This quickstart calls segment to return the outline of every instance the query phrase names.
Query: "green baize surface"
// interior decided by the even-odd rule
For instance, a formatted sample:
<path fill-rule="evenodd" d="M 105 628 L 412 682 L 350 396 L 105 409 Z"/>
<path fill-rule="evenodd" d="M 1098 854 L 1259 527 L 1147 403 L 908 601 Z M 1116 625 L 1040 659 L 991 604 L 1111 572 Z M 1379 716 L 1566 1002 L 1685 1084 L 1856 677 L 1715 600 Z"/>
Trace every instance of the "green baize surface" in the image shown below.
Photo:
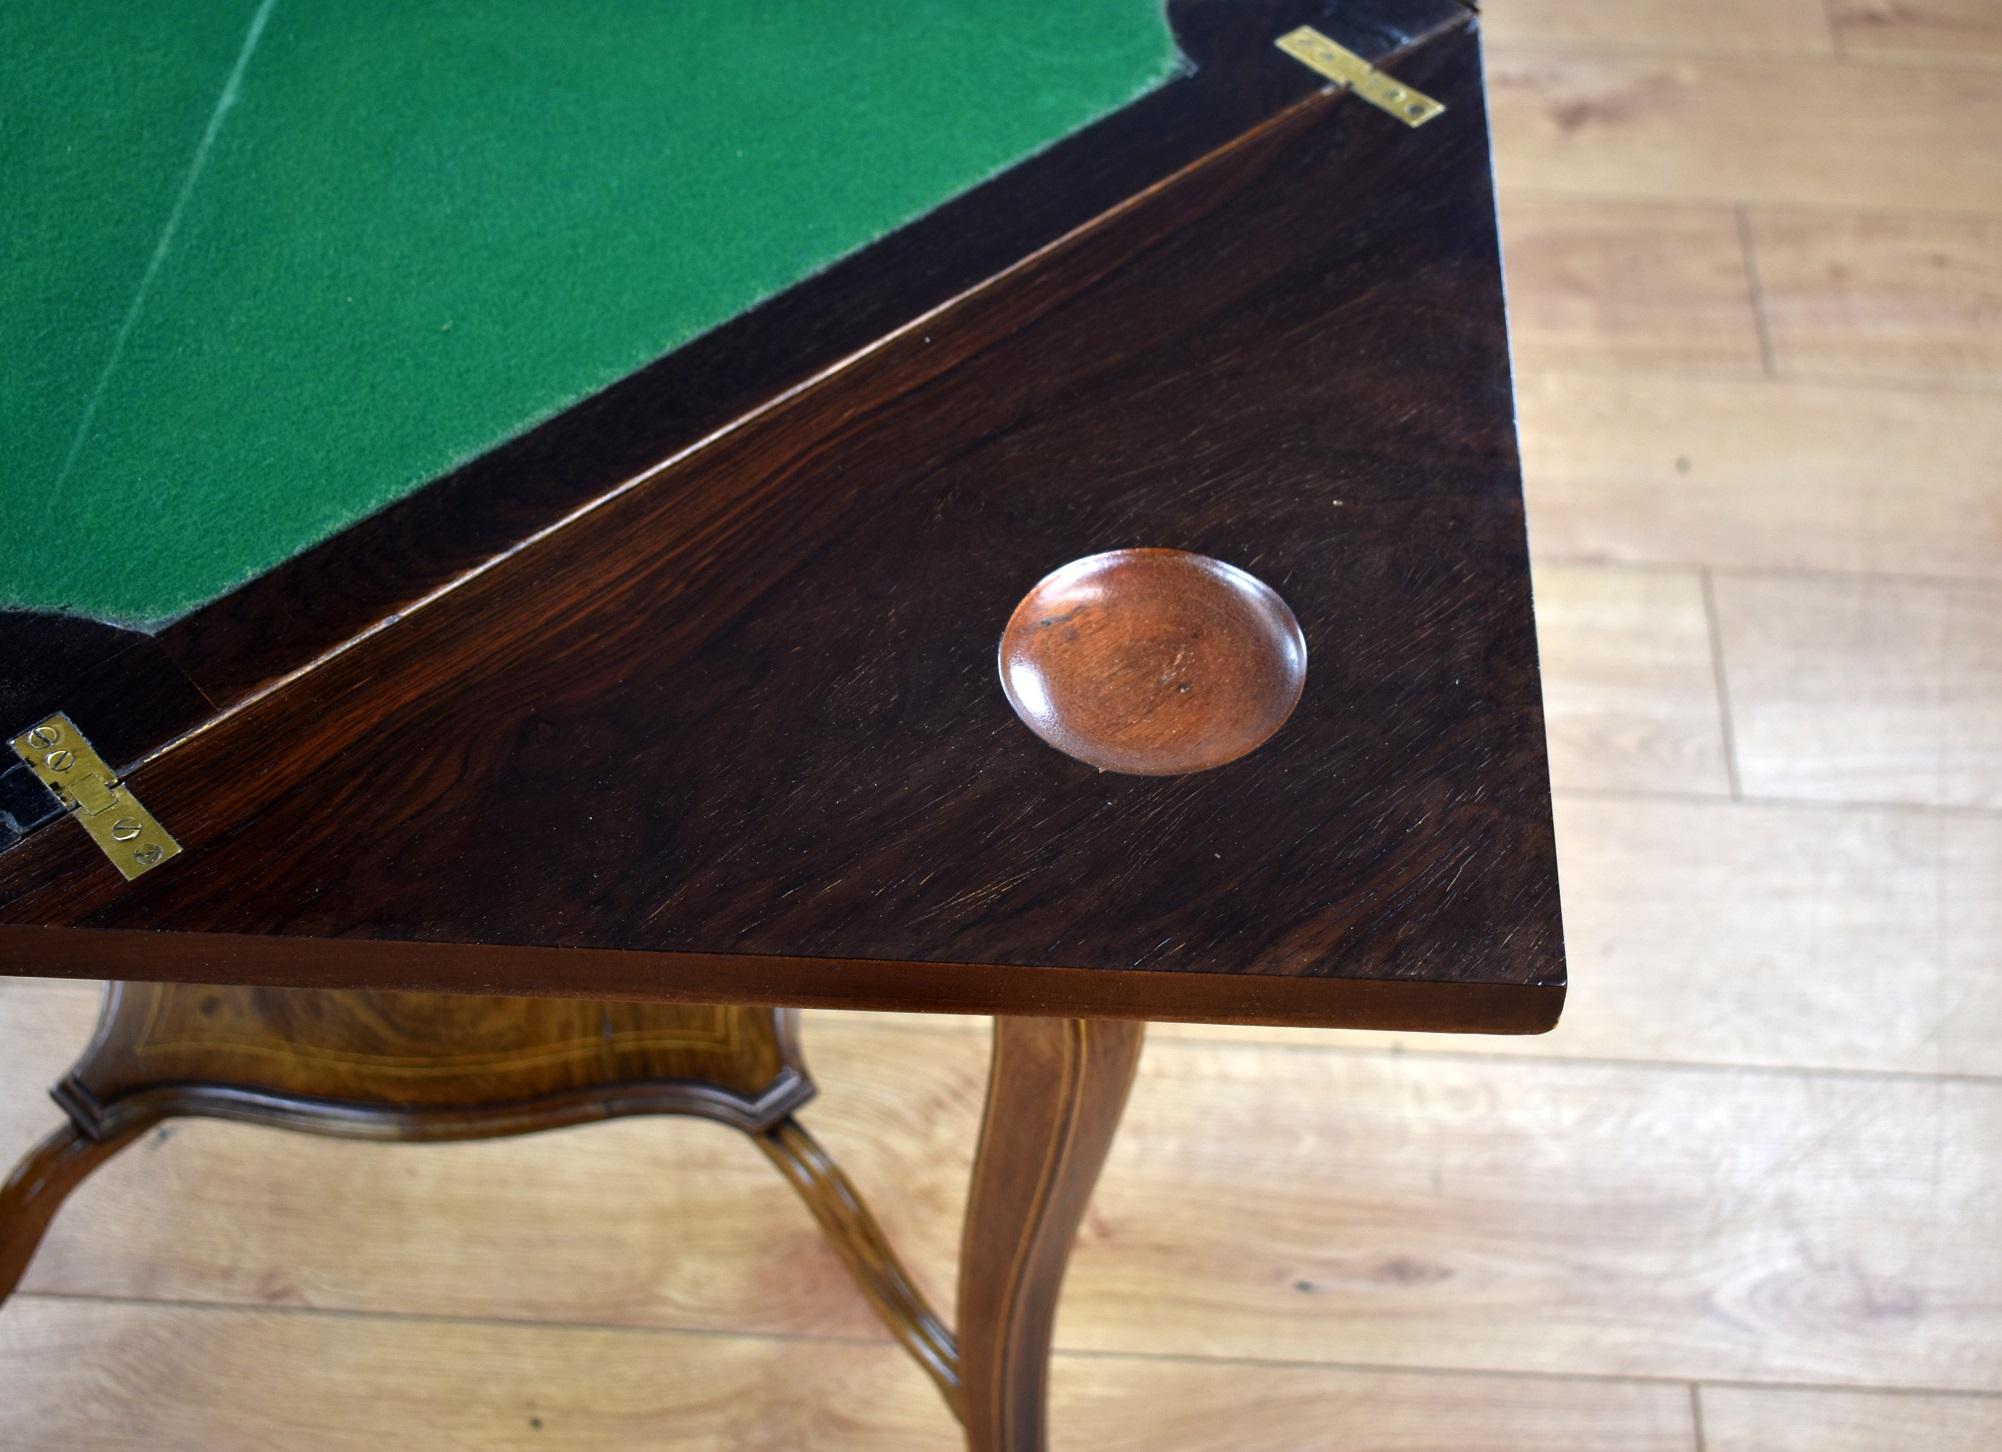
<path fill-rule="evenodd" d="M 0 604 L 158 623 L 211 599 L 1166 80 L 1177 62 L 1158 0 L 418 0 L 12 1 L 0 10 L 0 481 L 9 524 L 0 553 Z"/>

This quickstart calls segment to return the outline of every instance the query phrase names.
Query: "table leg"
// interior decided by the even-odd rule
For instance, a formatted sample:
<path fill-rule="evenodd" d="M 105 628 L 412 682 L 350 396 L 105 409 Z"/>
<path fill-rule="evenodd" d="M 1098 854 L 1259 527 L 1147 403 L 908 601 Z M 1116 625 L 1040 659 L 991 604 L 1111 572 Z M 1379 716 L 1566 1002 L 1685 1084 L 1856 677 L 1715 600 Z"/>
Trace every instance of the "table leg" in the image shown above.
<path fill-rule="evenodd" d="M 0 1302 L 4 1302 L 18 1284 L 61 1203 L 97 1168 L 159 1121 L 157 1117 L 137 1116 L 101 1138 L 93 1138 L 71 1123 L 51 1132 L 22 1159 L 4 1184 L 0 1184 Z"/>
<path fill-rule="evenodd" d="M 959 1302 L 960 1406 L 970 1452 L 1043 1452 L 1047 1445 L 1047 1373 L 1052 1329 L 1065 1267 L 1100 1169 L 1112 1143 L 1139 1059 L 1145 1026 L 1136 1022 L 997 1016 L 988 1092 L 968 1200 L 961 1256 Z"/>
<path fill-rule="evenodd" d="M 890 1331 L 938 1387 L 949 1407 L 958 1408 L 958 1361 L 953 1335 L 935 1314 L 848 1177 L 796 1119 L 790 1117 L 758 1136 L 758 1143 L 804 1201 L 848 1271 Z"/>

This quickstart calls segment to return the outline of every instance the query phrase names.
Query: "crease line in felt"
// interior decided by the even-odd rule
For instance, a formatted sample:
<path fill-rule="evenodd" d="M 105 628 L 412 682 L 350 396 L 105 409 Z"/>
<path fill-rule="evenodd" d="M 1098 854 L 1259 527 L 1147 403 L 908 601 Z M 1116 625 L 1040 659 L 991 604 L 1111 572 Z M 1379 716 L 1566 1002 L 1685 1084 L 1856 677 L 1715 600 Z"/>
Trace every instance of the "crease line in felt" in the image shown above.
<path fill-rule="evenodd" d="M 196 148 L 185 177 L 109 351 L 103 370 L 85 405 L 65 458 L 50 490 L 45 513 L 53 521 L 64 485 L 71 474 L 154 281 L 160 270 L 226 115 L 237 99 L 245 71 L 277 0 L 262 0 L 251 19 L 242 44 Z"/>

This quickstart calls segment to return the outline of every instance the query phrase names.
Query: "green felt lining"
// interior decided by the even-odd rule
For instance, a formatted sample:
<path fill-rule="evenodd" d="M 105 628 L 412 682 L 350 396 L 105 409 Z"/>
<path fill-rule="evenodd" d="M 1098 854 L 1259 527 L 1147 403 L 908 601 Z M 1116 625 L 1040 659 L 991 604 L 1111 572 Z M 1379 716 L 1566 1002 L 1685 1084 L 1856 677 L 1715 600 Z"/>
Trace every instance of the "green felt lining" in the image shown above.
<path fill-rule="evenodd" d="M 210 0 L 184 7 L 130 0 L 21 0 L 0 9 L 0 207 L 0 490 L 11 526 L 0 559 L 0 603 L 156 623 L 210 599 L 1126 102 L 1174 73 L 1176 58 L 1158 0 L 412 0 Z"/>

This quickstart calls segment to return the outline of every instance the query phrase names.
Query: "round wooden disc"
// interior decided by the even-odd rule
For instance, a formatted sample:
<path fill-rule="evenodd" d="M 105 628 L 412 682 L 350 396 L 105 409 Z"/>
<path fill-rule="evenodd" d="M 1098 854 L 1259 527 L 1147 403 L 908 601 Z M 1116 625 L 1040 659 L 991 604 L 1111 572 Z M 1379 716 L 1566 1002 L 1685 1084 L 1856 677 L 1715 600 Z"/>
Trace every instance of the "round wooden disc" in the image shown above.
<path fill-rule="evenodd" d="M 1179 549 L 1121 549 L 1075 560 L 1045 577 L 1018 603 L 1002 635 L 998 660 L 1003 688 L 1017 715 L 1048 745 L 1101 769 L 1143 775 L 1173 775 L 1211 769 L 1241 757 L 1272 737 L 1293 711 L 1303 688 L 1307 655 L 1304 637 L 1291 610 L 1270 587 L 1237 567 Z"/>

